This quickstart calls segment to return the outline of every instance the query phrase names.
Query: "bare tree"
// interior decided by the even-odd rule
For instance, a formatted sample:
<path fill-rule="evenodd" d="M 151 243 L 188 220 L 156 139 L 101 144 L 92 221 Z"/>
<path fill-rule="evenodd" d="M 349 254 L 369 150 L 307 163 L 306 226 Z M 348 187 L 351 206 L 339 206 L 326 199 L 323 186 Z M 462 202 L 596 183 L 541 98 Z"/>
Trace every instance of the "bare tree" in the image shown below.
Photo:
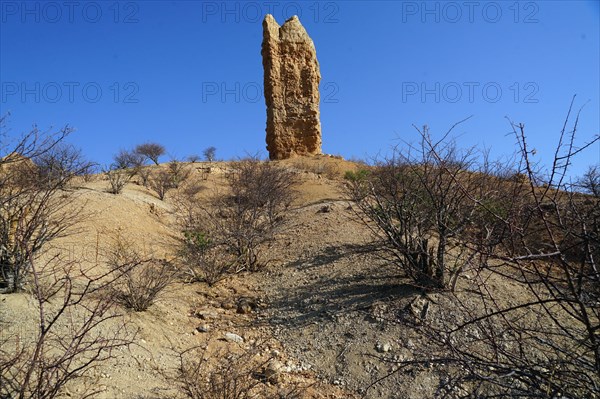
<path fill-rule="evenodd" d="M 592 195 L 595 197 L 600 197 L 600 165 L 598 165 L 589 167 L 585 174 L 577 181 L 575 187 L 581 190 L 585 193 Z"/>
<path fill-rule="evenodd" d="M 158 165 L 159 164 L 158 160 L 160 156 L 164 155 L 166 151 L 164 146 L 160 144 L 153 142 L 148 142 L 146 143 L 140 144 L 135 147 L 134 153 L 145 156 L 147 159 L 151 160 L 154 164 Z"/>
<path fill-rule="evenodd" d="M 64 394 L 63 389 L 72 381 L 85 378 L 87 373 L 99 364 L 114 356 L 113 351 L 119 348 L 127 347 L 134 341 L 135 331 L 127 331 L 127 325 L 115 311 L 113 304 L 109 297 L 97 295 L 102 290 L 113 282 L 118 273 L 96 273 L 92 270 L 81 268 L 77 262 L 69 261 L 58 255 L 46 263 L 35 262 L 29 251 L 29 269 L 33 277 L 32 290 L 33 298 L 38 311 L 38 317 L 31 341 L 7 338 L 3 343 L 0 352 L 0 397 L 22 399 L 30 398 L 41 399 L 51 399 Z M 116 328 L 110 333 L 98 331 L 103 324 L 121 319 Z M 87 386 L 79 397 L 87 398 L 99 393 L 93 386 Z"/>
<path fill-rule="evenodd" d="M 201 159 L 199 155 L 195 154 L 191 154 L 193 155 L 190 155 L 186 158 L 187 162 L 194 163 L 198 162 Z"/>
<path fill-rule="evenodd" d="M 40 184 L 36 166 L 31 160 L 51 153 L 72 130 L 67 127 L 57 132 L 41 132 L 35 128 L 27 134 L 11 142 L 5 131 L 1 131 L 0 156 L 0 264 L 4 292 L 12 292 L 28 288 L 32 295 L 37 315 L 30 337 L 19 338 L 16 334 L 11 334 L 11 326 L 4 327 L 0 339 L 0 398 L 20 398 L 51 399 L 63 394 L 63 388 L 71 381 L 84 377 L 96 365 L 111 357 L 113 349 L 129 346 L 134 336 L 126 333 L 124 322 L 110 335 L 99 335 L 99 326 L 119 317 L 114 311 L 110 300 L 94 295 L 113 281 L 115 273 L 98 273 L 70 259 L 60 250 L 55 254 L 48 252 L 48 244 L 57 238 L 73 232 L 72 228 L 79 220 L 81 208 L 71 205 L 72 196 L 60 190 L 64 176 L 59 174 L 56 179 L 49 179 Z M 80 397 L 89 397 L 96 393 L 93 388 L 82 393 Z M 4 126 L 4 118 L 0 118 L 0 126 Z"/>
<path fill-rule="evenodd" d="M 81 176 L 89 173 L 95 165 L 91 162 L 85 159 L 80 149 L 75 148 L 72 144 L 58 143 L 46 152 L 37 155 L 31 159 L 35 165 L 40 176 L 40 183 L 52 186 L 58 184 L 64 189 L 74 176 Z"/>
<path fill-rule="evenodd" d="M 209 162 L 211 162 L 215 161 L 216 151 L 216 147 L 212 146 L 210 146 L 203 150 L 203 155 L 205 160 Z"/>
<path fill-rule="evenodd" d="M 431 288 L 453 288 L 462 269 L 472 261 L 475 253 L 467 247 L 460 238 L 469 231 L 475 229 L 474 220 L 476 205 L 463 190 L 459 190 L 456 182 L 459 181 L 470 190 L 480 190 L 482 179 L 468 169 L 474 165 L 474 150 L 459 151 L 454 142 L 432 142 L 428 130 L 425 126 L 420 132 L 422 138 L 419 146 L 411 146 L 406 150 L 395 149 L 392 157 L 381 162 L 371 169 L 347 174 L 349 194 L 360 210 L 359 215 L 383 243 L 389 257 L 419 286 Z"/>
<path fill-rule="evenodd" d="M 143 166 L 146 159 L 145 155 L 138 153 L 134 151 L 121 150 L 113 157 L 114 161 L 115 168 L 124 169 L 131 169 L 136 170 Z"/>
<path fill-rule="evenodd" d="M 551 167 L 545 172 L 535 166 L 523 124 L 510 123 L 519 147 L 520 160 L 517 172 L 527 179 L 500 179 L 495 185 L 505 198 L 517 197 L 499 207 L 480 198 L 457 178 L 456 187 L 475 203 L 480 213 L 486 215 L 499 232 L 494 246 L 474 246 L 481 256 L 477 267 L 471 269 L 472 275 L 457 291 L 433 298 L 425 296 L 421 299 L 429 306 L 429 317 L 409 317 L 404 320 L 422 334 L 422 341 L 413 352 L 413 358 L 395 362 L 395 372 L 400 372 L 416 365 L 428 364 L 438 368 L 446 377 L 438 392 L 439 397 L 464 397 L 591 398 L 600 396 L 600 274 L 597 262 L 600 255 L 599 198 L 592 193 L 584 194 L 567 180 L 573 157 L 600 139 L 596 136 L 586 144 L 577 147 L 575 139 L 579 118 L 578 112 L 570 128 L 572 101 L 558 142 Z M 585 177 L 584 182 L 590 181 L 592 174 Z M 504 287 L 510 287 L 510 291 L 503 292 Z"/>
<path fill-rule="evenodd" d="M 66 127 L 56 133 L 48 132 L 41 132 L 35 128 L 11 145 L 2 143 L 2 149 L 6 154 L 0 160 L 0 289 L 5 292 L 15 292 L 24 288 L 25 281 L 30 275 L 30 266 L 29 257 L 37 255 L 45 245 L 55 239 L 72 233 L 74 227 L 80 219 L 82 208 L 69 205 L 76 193 L 61 191 L 65 184 L 72 177 L 72 173 L 57 174 L 50 179 L 45 175 L 39 173 L 39 168 L 30 160 L 42 158 L 52 153 L 72 130 Z"/>

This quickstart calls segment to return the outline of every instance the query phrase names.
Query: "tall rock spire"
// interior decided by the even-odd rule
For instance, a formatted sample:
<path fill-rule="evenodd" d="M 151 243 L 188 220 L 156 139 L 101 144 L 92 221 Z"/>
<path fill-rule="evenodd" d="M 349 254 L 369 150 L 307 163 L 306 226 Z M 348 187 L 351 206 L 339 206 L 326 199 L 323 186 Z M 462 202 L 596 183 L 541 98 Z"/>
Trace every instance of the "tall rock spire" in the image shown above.
<path fill-rule="evenodd" d="M 300 155 L 313 155 L 321 153 L 321 131 L 319 105 L 319 85 L 321 77 L 314 44 L 297 17 L 293 16 L 280 27 L 270 13 L 263 21 L 263 34 L 262 53 L 264 72 L 264 92 L 267 109 L 266 141 L 270 159 L 285 159 Z"/>

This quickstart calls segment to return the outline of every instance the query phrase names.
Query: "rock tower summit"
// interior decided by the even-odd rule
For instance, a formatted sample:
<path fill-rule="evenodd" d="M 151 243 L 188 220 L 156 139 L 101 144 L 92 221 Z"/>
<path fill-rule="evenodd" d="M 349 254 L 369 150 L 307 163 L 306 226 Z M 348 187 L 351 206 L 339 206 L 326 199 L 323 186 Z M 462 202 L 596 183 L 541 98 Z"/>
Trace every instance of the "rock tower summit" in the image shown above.
<path fill-rule="evenodd" d="M 263 22 L 262 56 L 264 71 L 264 92 L 267 109 L 266 141 L 270 159 L 286 159 L 296 156 L 321 154 L 321 132 L 319 102 L 320 98 L 319 85 L 321 77 L 314 44 L 296 15 L 290 18 L 280 27 L 271 14 L 267 14 Z"/>

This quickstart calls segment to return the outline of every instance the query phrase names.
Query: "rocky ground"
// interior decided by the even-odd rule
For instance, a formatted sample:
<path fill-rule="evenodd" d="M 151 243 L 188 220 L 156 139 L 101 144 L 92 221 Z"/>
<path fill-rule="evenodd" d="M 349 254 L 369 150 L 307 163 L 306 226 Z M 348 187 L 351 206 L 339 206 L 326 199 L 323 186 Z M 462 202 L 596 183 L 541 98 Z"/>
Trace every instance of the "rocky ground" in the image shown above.
<path fill-rule="evenodd" d="M 443 384 L 443 374 L 436 370 L 416 367 L 396 371 L 394 361 L 410 358 L 420 338 L 401 321 L 403 314 L 413 308 L 421 293 L 401 278 L 397 269 L 379 255 L 370 231 L 358 218 L 341 190 L 344 170 L 355 168 L 353 164 L 334 158 L 306 158 L 286 163 L 299 173 L 298 199 L 287 215 L 285 225 L 268 255 L 273 260 L 263 272 L 235 274 L 211 287 L 203 283 L 178 282 L 170 286 L 160 300 L 145 312 L 120 310 L 131 334 L 135 334 L 134 345 L 117 350 L 113 356 L 93 369 L 86 378 L 66 386 L 65 397 L 81 397 L 86 385 L 100 390 L 99 398 L 170 398 L 177 393 L 176 370 L 182 353 L 191 348 L 204 355 L 207 369 L 232 355 L 245 356 L 261 366 L 263 389 L 258 397 L 339 398 L 431 398 Z M 172 200 L 160 201 L 154 193 L 139 185 L 129 184 L 121 195 L 108 194 L 103 176 L 96 176 L 91 182 L 81 183 L 78 200 L 91 211 L 78 234 L 53 244 L 91 265 L 98 261 L 116 231 L 132 240 L 146 252 L 165 257 L 172 256 L 175 241 L 179 235 L 174 219 Z M 37 312 L 28 293 L 0 296 L 0 318 L 5 336 L 17 332 L 20 337 L 31 337 Z M 221 184 L 227 164 L 212 165 L 211 173 L 203 183 L 208 186 Z M 107 333 L 123 321 L 116 319 L 101 327 Z"/>
<path fill-rule="evenodd" d="M 288 229 L 289 243 L 285 250 L 286 261 L 282 267 L 270 273 L 271 284 L 264 286 L 269 305 L 264 312 L 276 338 L 281 341 L 287 353 L 315 371 L 321 379 L 367 398 L 419 398 L 432 396 L 438 382 L 433 373 L 414 370 L 408 375 L 393 372 L 395 360 L 409 358 L 416 341 L 407 328 L 398 322 L 399 314 L 421 293 L 399 276 L 399 271 L 379 256 L 369 230 L 358 220 L 350 204 L 343 199 L 310 205 L 296 211 L 293 219 L 304 222 Z M 293 240 L 292 237 L 318 237 L 318 240 Z"/>

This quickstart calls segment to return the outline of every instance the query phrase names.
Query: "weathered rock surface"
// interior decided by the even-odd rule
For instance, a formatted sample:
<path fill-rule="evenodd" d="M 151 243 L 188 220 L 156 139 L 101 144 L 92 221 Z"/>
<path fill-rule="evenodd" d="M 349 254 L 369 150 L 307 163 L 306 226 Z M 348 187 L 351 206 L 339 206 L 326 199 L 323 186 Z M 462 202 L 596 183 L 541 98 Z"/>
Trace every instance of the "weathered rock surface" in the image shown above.
<path fill-rule="evenodd" d="M 238 343 L 242 343 L 245 341 L 244 340 L 240 335 L 233 333 L 232 333 L 229 332 L 224 334 L 224 339 L 228 342 Z"/>
<path fill-rule="evenodd" d="M 300 155 L 313 155 L 321 153 L 321 131 L 319 105 L 319 84 L 321 77 L 314 44 L 297 17 L 293 16 L 280 27 L 271 14 L 267 15 L 263 22 L 263 35 L 262 52 L 264 72 L 264 91 L 267 108 L 267 117 L 266 138 L 270 159 L 285 159 Z"/>

